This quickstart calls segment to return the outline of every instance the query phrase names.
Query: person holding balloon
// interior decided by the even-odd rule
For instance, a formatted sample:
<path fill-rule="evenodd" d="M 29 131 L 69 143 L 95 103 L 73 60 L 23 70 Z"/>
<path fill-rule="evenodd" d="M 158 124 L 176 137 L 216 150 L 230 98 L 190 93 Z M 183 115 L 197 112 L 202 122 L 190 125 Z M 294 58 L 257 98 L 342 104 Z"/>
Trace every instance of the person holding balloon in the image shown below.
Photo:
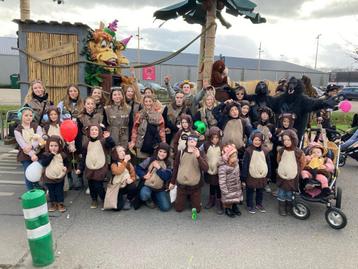
<path fill-rule="evenodd" d="M 35 174 L 37 173 L 28 173 L 27 168 L 34 162 L 38 161 L 38 155 L 41 150 L 41 146 L 45 145 L 44 144 L 44 140 L 42 138 L 42 128 L 38 124 L 33 122 L 34 112 L 32 108 L 25 106 L 18 110 L 18 116 L 20 123 L 17 127 L 14 132 L 15 138 L 19 146 L 19 151 L 17 156 L 17 160 L 22 163 L 24 169 L 25 177 L 25 182 L 27 190 L 30 190 L 39 187 L 38 181 L 40 180 L 40 176 L 37 178 L 28 178 L 28 175 Z"/>
<path fill-rule="evenodd" d="M 64 152 L 64 148 L 63 141 L 61 137 L 56 135 L 53 135 L 48 138 L 46 142 L 45 153 L 40 156 L 40 162 L 44 168 L 44 171 L 42 176 L 42 180 L 45 184 L 49 192 L 50 204 L 48 211 L 53 212 L 57 210 L 63 214 L 66 210 L 64 203 L 64 182 L 67 171 L 68 161 Z"/>
<path fill-rule="evenodd" d="M 80 150 L 78 150 L 78 143 L 75 141 L 77 137 L 78 132 L 78 128 L 77 123 L 70 119 L 66 119 L 61 123 L 60 127 L 60 131 L 61 137 L 66 143 L 66 148 L 65 148 L 67 155 L 68 160 L 67 171 L 67 176 L 70 190 L 80 190 L 83 186 L 83 180 L 82 175 L 78 175 L 78 181 L 75 182 L 72 175 L 72 171 L 76 171 L 76 166 L 79 162 L 80 158 L 79 159 Z"/>

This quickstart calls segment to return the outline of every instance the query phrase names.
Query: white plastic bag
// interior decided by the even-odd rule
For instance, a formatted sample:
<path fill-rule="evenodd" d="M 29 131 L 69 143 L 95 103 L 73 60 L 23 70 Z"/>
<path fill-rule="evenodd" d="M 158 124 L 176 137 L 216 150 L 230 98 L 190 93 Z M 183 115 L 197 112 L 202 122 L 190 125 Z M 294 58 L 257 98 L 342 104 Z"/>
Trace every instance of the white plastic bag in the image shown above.
<path fill-rule="evenodd" d="M 171 203 L 175 202 L 177 195 L 177 187 L 175 184 L 175 186 L 172 190 L 171 189 L 169 193 L 170 197 L 170 201 Z"/>

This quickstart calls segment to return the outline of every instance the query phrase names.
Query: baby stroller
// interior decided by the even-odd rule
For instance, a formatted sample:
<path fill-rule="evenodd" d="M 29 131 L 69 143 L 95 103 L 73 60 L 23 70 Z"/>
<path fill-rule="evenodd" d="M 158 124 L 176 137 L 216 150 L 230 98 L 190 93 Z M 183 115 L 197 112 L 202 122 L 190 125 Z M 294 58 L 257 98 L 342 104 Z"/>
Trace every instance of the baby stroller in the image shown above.
<path fill-rule="evenodd" d="M 347 218 L 341 209 L 342 197 L 342 189 L 337 186 L 338 170 L 338 166 L 340 151 L 340 142 L 336 140 L 336 142 L 328 141 L 325 135 L 325 130 L 321 128 L 315 129 L 307 129 L 305 132 L 304 139 L 302 139 L 300 147 L 305 151 L 307 148 L 309 142 L 314 140 L 318 141 L 318 137 L 323 136 L 323 145 L 327 150 L 327 157 L 333 161 L 334 165 L 334 171 L 328 179 L 329 180 L 328 184 L 330 192 L 329 195 L 320 194 L 317 196 L 313 197 L 306 192 L 304 183 L 301 179 L 298 192 L 294 193 L 293 202 L 293 215 L 300 220 L 304 220 L 310 218 L 310 210 L 307 202 L 318 203 L 325 204 L 327 208 L 325 214 L 325 218 L 330 227 L 334 229 L 343 229 L 347 224 Z M 318 186 L 320 185 L 320 181 L 316 181 Z M 337 134 L 339 136 L 338 131 Z"/>

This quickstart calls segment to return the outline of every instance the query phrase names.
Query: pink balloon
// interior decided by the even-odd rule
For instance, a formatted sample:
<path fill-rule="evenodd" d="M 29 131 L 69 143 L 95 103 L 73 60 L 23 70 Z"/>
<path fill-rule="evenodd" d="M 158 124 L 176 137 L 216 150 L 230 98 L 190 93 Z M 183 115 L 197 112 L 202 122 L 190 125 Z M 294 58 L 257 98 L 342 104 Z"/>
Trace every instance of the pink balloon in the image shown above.
<path fill-rule="evenodd" d="M 345 113 L 349 112 L 351 110 L 352 106 L 352 104 L 347 100 L 342 101 L 339 105 L 339 109 Z"/>

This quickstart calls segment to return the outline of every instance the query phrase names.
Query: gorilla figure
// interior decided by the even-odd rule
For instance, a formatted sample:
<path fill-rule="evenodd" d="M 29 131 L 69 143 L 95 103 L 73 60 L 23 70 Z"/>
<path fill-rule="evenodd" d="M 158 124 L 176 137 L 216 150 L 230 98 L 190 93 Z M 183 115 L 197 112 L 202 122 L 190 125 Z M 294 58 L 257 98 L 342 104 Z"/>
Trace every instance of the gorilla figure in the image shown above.
<path fill-rule="evenodd" d="M 324 108 L 333 108 L 339 102 L 341 98 L 339 96 L 324 100 L 309 97 L 304 94 L 304 86 L 302 80 L 297 79 L 292 76 L 288 82 L 288 86 L 285 92 L 278 96 L 269 98 L 269 106 L 276 114 L 289 113 L 293 113 L 297 115 L 297 119 L 296 119 L 293 127 L 297 130 L 298 137 L 301 139 L 308 122 L 309 114 L 314 111 Z"/>

